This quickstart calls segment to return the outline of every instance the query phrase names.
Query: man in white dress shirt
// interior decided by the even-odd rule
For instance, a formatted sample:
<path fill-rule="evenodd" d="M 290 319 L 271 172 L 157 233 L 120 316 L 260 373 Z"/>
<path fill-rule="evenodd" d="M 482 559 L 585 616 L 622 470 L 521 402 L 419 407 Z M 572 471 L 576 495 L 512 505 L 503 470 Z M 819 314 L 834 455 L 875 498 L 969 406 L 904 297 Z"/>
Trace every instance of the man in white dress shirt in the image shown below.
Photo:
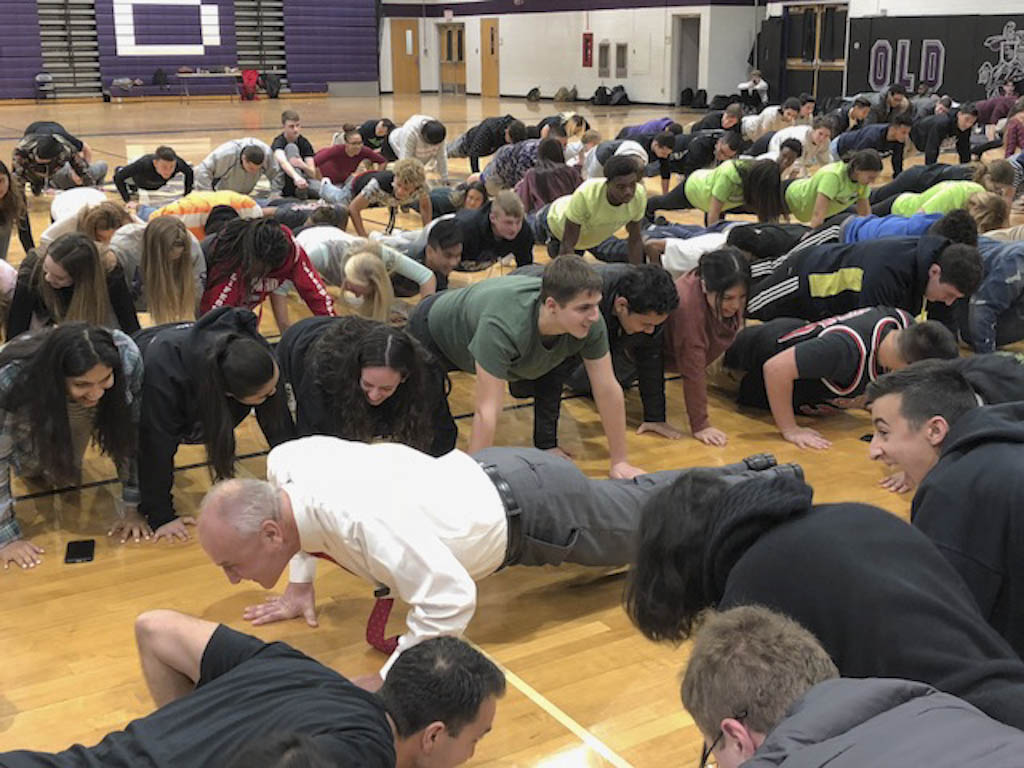
<path fill-rule="evenodd" d="M 379 587 L 384 587 L 411 606 L 406 619 L 408 630 L 397 641 L 381 673 L 383 677 L 403 650 L 431 636 L 463 634 L 476 606 L 476 582 L 508 565 L 556 565 L 567 562 L 598 566 L 621 566 L 630 562 L 641 509 L 650 496 L 689 470 L 673 470 L 641 475 L 631 480 L 592 480 L 583 475 L 572 462 L 533 448 L 491 447 L 471 456 L 456 450 L 437 459 L 400 444 L 368 444 L 315 435 L 273 448 L 267 459 L 267 481 L 235 479 L 216 484 L 202 503 L 198 532 L 201 546 L 234 584 L 249 579 L 270 590 L 290 561 L 290 581 L 283 595 L 246 609 L 245 616 L 256 624 L 301 617 L 316 627 L 313 581 L 317 558 L 327 559 Z M 767 471 L 802 475 L 795 465 L 775 467 L 774 457 L 762 455 L 719 469 L 740 481 Z"/>

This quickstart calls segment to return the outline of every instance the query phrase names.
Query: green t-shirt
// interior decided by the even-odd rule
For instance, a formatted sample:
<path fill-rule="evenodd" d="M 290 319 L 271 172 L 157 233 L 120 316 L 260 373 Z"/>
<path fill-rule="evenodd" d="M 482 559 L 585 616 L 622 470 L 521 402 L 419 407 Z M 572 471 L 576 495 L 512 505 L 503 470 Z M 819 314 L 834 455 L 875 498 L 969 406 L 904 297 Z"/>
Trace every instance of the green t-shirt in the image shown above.
<path fill-rule="evenodd" d="M 735 161 L 729 160 L 712 169 L 700 169 L 692 172 L 685 181 L 685 191 L 688 201 L 697 209 L 708 213 L 712 196 L 723 203 L 722 210 L 729 210 L 740 206 L 744 203 L 742 181 Z"/>
<path fill-rule="evenodd" d="M 868 199 L 870 193 L 868 185 L 858 184 L 850 179 L 844 162 L 836 162 L 822 167 L 811 177 L 794 181 L 786 189 L 785 200 L 790 212 L 798 221 L 809 222 L 813 217 L 815 205 L 819 192 L 830 200 L 826 215 L 826 218 L 841 212 L 860 199 Z"/>
<path fill-rule="evenodd" d="M 607 199 L 605 178 L 585 180 L 572 194 L 557 199 L 550 206 L 547 217 L 547 225 L 552 234 L 560 241 L 563 237 L 566 219 L 580 225 L 581 229 L 576 248 L 582 250 L 595 246 L 612 236 L 622 227 L 630 222 L 642 220 L 645 214 L 647 199 L 646 190 L 642 184 L 637 184 L 635 196 L 626 205 L 612 206 Z"/>
<path fill-rule="evenodd" d="M 607 332 L 603 317 L 592 325 L 586 338 L 578 339 L 568 334 L 542 338 L 537 327 L 540 305 L 541 277 L 513 275 L 487 280 L 462 288 L 447 291 L 436 300 L 429 311 L 428 322 L 431 337 L 446 357 L 463 371 L 474 372 L 476 363 L 493 376 L 508 381 L 537 379 L 572 355 L 579 354 L 586 359 L 599 359 L 609 352 Z"/>
<path fill-rule="evenodd" d="M 964 207 L 970 197 L 976 193 L 985 191 L 983 186 L 975 182 L 963 180 L 958 181 L 953 180 L 940 182 L 921 193 L 904 193 L 898 196 L 892 206 L 892 214 L 909 217 L 921 210 L 928 214 L 939 213 L 944 214 Z"/>

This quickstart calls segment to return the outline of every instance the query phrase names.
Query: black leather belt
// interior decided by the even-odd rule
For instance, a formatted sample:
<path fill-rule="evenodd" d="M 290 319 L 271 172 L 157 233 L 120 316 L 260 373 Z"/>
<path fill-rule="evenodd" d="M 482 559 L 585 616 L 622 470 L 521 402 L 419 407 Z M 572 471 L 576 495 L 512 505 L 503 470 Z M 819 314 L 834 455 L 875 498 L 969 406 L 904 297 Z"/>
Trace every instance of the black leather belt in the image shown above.
<path fill-rule="evenodd" d="M 492 482 L 505 509 L 507 521 L 507 543 L 504 561 L 498 570 L 517 563 L 520 558 L 522 550 L 522 525 L 521 510 L 509 484 L 494 465 L 478 462 L 485 473 Z"/>

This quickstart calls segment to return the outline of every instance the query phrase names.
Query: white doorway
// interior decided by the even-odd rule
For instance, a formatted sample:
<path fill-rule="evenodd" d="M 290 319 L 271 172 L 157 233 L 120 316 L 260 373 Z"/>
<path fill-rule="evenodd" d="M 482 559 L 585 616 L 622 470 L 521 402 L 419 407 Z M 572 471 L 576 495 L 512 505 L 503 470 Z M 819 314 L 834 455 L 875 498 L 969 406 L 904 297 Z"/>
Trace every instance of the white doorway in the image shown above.
<path fill-rule="evenodd" d="M 673 16 L 673 23 L 673 103 L 678 103 L 680 92 L 686 88 L 691 88 L 694 92 L 698 91 L 700 54 L 700 24 L 701 20 L 699 16 Z"/>

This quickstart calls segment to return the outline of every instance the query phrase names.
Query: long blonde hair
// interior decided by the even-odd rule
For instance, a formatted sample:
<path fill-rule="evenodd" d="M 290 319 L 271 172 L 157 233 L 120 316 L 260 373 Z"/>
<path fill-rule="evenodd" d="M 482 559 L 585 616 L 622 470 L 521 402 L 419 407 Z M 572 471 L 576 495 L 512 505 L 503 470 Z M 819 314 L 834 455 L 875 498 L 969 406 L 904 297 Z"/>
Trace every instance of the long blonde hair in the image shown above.
<path fill-rule="evenodd" d="M 157 217 L 148 223 L 144 232 L 140 266 L 148 310 L 155 325 L 196 319 L 196 302 L 191 253 L 191 238 L 183 222 L 175 216 Z M 176 257 L 171 256 L 175 249 L 180 249 L 180 255 Z"/>
<path fill-rule="evenodd" d="M 358 312 L 361 316 L 380 322 L 387 322 L 395 297 L 389 272 L 381 256 L 380 250 L 375 244 L 366 243 L 350 253 L 344 264 L 344 277 L 348 281 L 369 289 Z"/>
<path fill-rule="evenodd" d="M 27 257 L 22 267 L 31 269 L 30 283 L 41 297 L 55 323 L 68 322 L 81 322 L 108 327 L 110 323 L 111 306 L 107 284 L 107 273 L 95 244 L 88 236 L 78 233 L 68 233 L 56 239 L 51 245 L 43 259 L 34 254 L 35 260 Z M 43 269 L 45 258 L 49 258 L 62 267 L 72 279 L 72 298 L 66 307 L 60 296 L 45 278 Z"/>

